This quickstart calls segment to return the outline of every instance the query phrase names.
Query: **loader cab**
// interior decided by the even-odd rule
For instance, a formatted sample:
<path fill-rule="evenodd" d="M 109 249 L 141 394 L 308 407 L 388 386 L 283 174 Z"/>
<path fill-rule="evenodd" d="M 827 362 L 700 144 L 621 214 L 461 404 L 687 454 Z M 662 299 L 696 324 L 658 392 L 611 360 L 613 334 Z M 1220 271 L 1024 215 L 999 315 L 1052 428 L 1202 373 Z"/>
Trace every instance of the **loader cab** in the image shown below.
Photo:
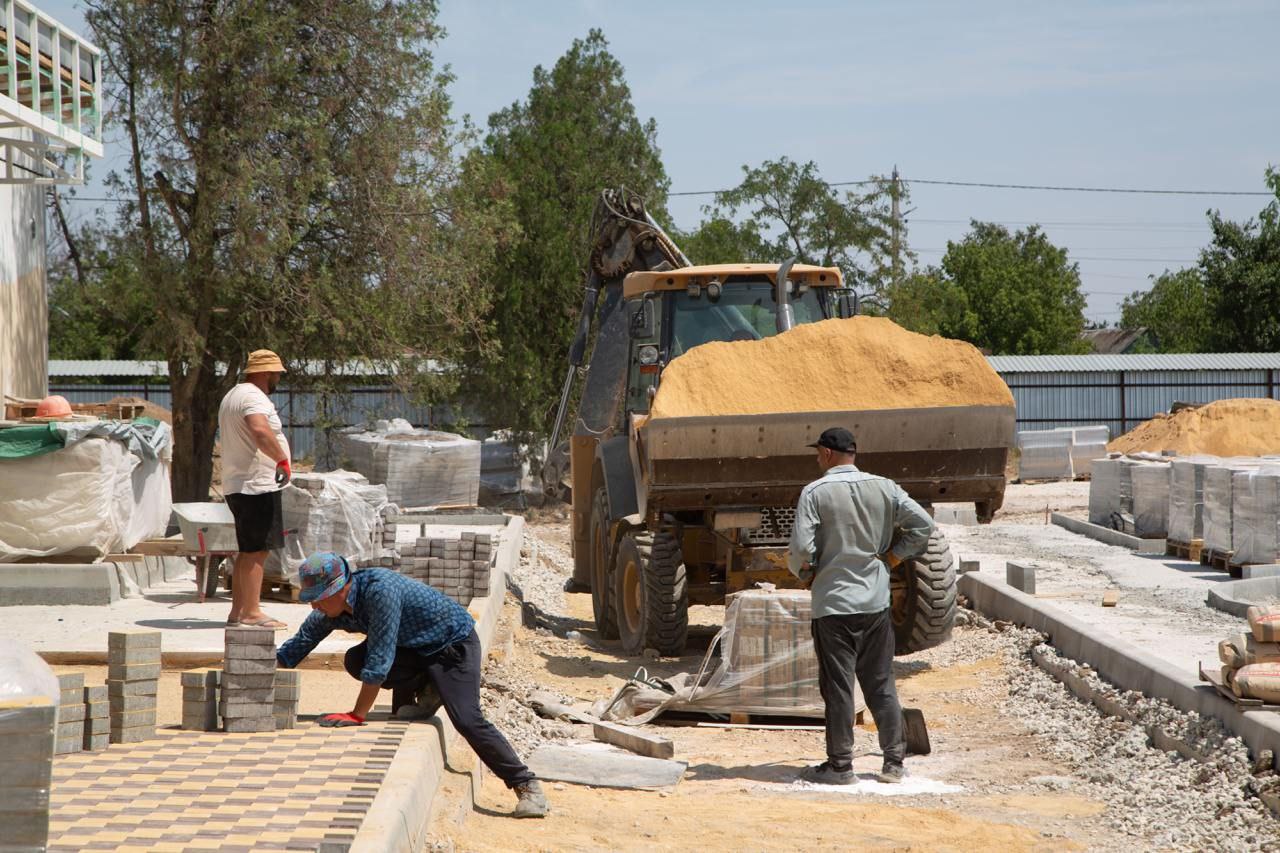
<path fill-rule="evenodd" d="M 757 340 L 777 334 L 776 265 L 742 264 L 682 268 L 663 272 L 639 272 L 628 275 L 623 286 L 629 314 L 630 359 L 625 410 L 632 414 L 648 413 L 651 395 L 656 392 L 663 367 L 673 359 L 698 346 L 713 342 Z M 796 325 L 852 315 L 854 309 L 838 269 L 798 265 L 788 274 L 788 297 Z"/>

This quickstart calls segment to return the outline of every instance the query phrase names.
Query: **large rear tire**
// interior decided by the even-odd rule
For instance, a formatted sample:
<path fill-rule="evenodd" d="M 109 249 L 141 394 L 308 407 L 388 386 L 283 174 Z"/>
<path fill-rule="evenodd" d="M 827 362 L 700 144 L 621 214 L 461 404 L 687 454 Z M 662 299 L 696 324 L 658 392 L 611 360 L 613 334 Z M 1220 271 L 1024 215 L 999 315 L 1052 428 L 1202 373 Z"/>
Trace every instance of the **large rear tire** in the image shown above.
<path fill-rule="evenodd" d="M 593 500 L 590 527 L 589 551 L 592 605 L 597 632 L 601 639 L 610 640 L 617 639 L 619 635 L 617 612 L 615 608 L 614 581 L 614 563 L 609 540 L 610 520 L 607 496 L 604 488 L 597 490 Z"/>
<path fill-rule="evenodd" d="M 946 537 L 936 529 L 931 536 L 925 553 L 916 558 L 906 561 L 891 573 L 892 585 L 892 612 L 896 643 L 896 654 L 903 655 L 938 646 L 950 638 L 956 612 L 956 575 L 955 564 Z"/>
<path fill-rule="evenodd" d="M 683 653 L 688 633 L 688 584 L 679 541 L 672 533 L 664 531 L 655 535 L 647 531 L 634 531 L 625 535 L 619 545 L 614 574 L 616 587 L 615 610 L 618 616 L 618 629 L 624 653 L 637 656 L 650 647 L 665 656 L 677 656 Z"/>

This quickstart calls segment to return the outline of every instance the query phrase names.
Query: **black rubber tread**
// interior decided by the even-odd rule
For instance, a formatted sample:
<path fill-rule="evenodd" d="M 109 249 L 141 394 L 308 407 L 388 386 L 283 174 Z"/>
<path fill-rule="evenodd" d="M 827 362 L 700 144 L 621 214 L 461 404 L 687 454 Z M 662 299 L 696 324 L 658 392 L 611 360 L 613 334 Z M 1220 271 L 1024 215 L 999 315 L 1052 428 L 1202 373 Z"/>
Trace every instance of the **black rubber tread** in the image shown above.
<path fill-rule="evenodd" d="M 655 534 L 646 530 L 635 530 L 625 535 L 619 547 L 615 562 L 616 610 L 621 613 L 624 592 L 621 587 L 622 573 L 617 570 L 634 550 L 643 588 L 640 631 L 629 637 L 623 617 L 618 617 L 620 636 L 625 654 L 640 655 L 649 647 L 666 656 L 677 656 L 683 653 L 688 633 L 688 582 L 679 542 L 674 534 L 664 531 Z"/>
<path fill-rule="evenodd" d="M 596 492 L 593 500 L 588 545 L 588 558 L 591 568 L 590 572 L 593 613 L 599 638 L 606 640 L 613 640 L 619 637 L 617 612 L 615 608 L 614 582 L 615 564 L 608 547 L 608 529 L 609 513 L 606 491 L 602 488 Z M 596 553 L 597 532 L 604 544 L 603 553 Z"/>
<path fill-rule="evenodd" d="M 934 647 L 950 639 L 956 613 L 957 579 L 955 563 L 945 536 L 936 529 L 931 536 L 924 554 L 905 562 L 900 568 L 906 572 L 907 595 L 902 622 L 895 621 L 896 654 L 905 655 Z"/>

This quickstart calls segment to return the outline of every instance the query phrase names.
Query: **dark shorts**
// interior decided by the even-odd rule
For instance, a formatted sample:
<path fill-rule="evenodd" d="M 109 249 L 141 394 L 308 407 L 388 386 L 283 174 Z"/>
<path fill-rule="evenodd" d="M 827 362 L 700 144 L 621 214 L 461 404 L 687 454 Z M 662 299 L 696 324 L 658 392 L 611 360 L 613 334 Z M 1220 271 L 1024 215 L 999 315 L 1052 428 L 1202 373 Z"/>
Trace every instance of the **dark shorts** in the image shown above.
<path fill-rule="evenodd" d="M 263 552 L 282 548 L 284 544 L 281 497 L 281 492 L 277 491 L 261 494 L 229 494 L 225 496 L 226 503 L 233 514 L 239 551 L 247 553 Z"/>

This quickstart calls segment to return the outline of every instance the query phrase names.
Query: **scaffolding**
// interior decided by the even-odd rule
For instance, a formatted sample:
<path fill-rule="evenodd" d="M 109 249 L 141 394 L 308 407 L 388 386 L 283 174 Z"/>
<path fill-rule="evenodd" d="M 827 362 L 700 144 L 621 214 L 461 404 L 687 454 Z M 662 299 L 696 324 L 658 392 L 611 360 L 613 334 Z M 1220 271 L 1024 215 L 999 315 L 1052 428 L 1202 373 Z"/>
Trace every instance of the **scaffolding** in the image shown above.
<path fill-rule="evenodd" d="M 4 147 L 0 167 L 0 184 L 83 184 L 85 156 L 102 157 L 102 115 L 101 58 L 99 49 L 24 0 L 0 0 L 0 146 Z"/>

